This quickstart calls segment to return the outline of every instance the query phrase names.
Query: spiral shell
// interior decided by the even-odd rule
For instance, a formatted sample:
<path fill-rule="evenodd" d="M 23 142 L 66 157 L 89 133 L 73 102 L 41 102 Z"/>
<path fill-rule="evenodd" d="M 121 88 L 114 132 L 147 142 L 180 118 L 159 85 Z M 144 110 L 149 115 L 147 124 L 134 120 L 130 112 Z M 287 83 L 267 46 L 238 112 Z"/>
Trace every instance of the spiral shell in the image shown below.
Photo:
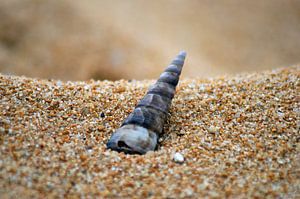
<path fill-rule="evenodd" d="M 159 77 L 155 84 L 151 86 L 145 96 L 139 102 L 134 110 L 125 120 L 119 129 L 114 132 L 107 144 L 107 148 L 121 152 L 121 151 L 132 154 L 144 154 L 148 151 L 153 150 L 157 147 L 158 137 L 162 134 L 164 125 L 166 121 L 170 106 L 175 93 L 186 55 L 186 53 L 182 51 L 177 56 Z"/>

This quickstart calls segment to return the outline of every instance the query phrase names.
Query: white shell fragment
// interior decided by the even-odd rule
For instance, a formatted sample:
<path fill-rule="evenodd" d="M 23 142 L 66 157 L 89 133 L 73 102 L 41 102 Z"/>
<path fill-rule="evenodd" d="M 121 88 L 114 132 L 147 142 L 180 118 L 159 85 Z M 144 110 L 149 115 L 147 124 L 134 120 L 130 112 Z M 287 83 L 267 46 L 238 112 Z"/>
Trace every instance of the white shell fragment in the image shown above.
<path fill-rule="evenodd" d="M 184 161 L 184 156 L 180 153 L 176 152 L 173 156 L 173 160 L 177 163 L 183 163 Z"/>

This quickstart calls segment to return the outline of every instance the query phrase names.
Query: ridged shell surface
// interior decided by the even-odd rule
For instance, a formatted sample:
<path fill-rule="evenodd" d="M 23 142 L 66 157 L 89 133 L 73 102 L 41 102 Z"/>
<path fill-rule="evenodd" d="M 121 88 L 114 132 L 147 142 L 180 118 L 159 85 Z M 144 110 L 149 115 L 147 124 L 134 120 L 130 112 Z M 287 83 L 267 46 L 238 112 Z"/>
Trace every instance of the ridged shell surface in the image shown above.
<path fill-rule="evenodd" d="M 175 93 L 176 87 L 178 83 L 186 55 L 186 52 L 180 52 L 177 56 L 159 77 L 155 84 L 151 86 L 146 94 L 140 101 L 137 105 L 133 112 L 127 117 L 121 126 L 121 128 L 116 130 L 108 142 L 107 147 L 113 150 L 119 151 L 123 151 L 129 153 L 138 153 L 142 154 L 148 151 L 148 148 L 153 151 L 156 148 L 157 140 L 149 140 L 149 142 L 156 146 L 150 146 L 145 150 L 141 150 L 140 145 L 147 146 L 147 139 L 145 139 L 146 133 L 143 134 L 144 137 L 134 136 L 133 134 L 141 135 L 141 133 L 136 130 L 136 126 L 142 127 L 147 130 L 149 134 L 148 139 L 157 139 L 161 135 L 163 131 L 163 127 L 166 121 L 170 106 Z M 130 131 L 128 126 L 131 126 L 134 130 Z M 126 126 L 126 132 L 121 130 Z M 140 140 L 144 140 L 142 144 Z M 156 136 L 151 135 L 154 133 Z"/>

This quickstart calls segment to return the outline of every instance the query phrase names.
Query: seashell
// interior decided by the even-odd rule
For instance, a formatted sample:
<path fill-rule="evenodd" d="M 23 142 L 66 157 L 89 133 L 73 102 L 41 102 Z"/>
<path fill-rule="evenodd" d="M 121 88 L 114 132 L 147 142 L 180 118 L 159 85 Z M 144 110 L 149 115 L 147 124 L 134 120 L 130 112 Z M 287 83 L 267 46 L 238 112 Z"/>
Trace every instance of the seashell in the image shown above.
<path fill-rule="evenodd" d="M 173 158 L 174 162 L 179 163 L 183 163 L 184 161 L 184 157 L 181 153 L 177 152 L 173 155 Z"/>
<path fill-rule="evenodd" d="M 166 121 L 171 102 L 174 96 L 186 55 L 187 54 L 182 50 L 160 76 L 154 85 L 150 86 L 146 94 L 137 105 L 134 110 L 125 120 L 119 129 L 114 132 L 107 143 L 107 148 L 113 150 L 130 154 L 144 154 L 149 151 L 154 151 L 157 147 L 158 139 L 163 132 L 163 127 Z"/>

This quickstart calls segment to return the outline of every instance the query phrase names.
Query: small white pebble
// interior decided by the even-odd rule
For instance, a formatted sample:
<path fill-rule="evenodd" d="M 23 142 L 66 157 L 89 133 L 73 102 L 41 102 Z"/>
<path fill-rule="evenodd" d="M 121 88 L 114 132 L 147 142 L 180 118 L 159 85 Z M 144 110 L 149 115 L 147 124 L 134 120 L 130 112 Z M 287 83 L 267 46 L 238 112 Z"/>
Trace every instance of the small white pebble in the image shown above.
<path fill-rule="evenodd" d="M 90 84 L 89 86 L 88 84 L 84 86 L 85 91 L 86 90 L 89 90 L 90 88 Z"/>
<path fill-rule="evenodd" d="M 186 188 L 184 191 L 184 192 L 187 196 L 191 197 L 194 193 L 193 189 L 189 188 Z"/>
<path fill-rule="evenodd" d="M 213 126 L 211 126 L 207 129 L 208 131 L 208 132 L 212 134 L 216 134 L 218 132 L 218 128 Z"/>
<path fill-rule="evenodd" d="M 56 83 L 57 86 L 60 87 L 62 86 L 62 81 L 58 80 Z"/>
<path fill-rule="evenodd" d="M 278 158 L 277 161 L 279 164 L 284 164 L 285 163 L 284 159 L 282 159 Z"/>
<path fill-rule="evenodd" d="M 277 111 L 278 117 L 279 117 L 283 118 L 285 115 L 283 112 Z"/>
<path fill-rule="evenodd" d="M 183 163 L 184 162 L 184 158 L 182 154 L 177 152 L 176 152 L 173 157 L 173 160 L 177 163 Z"/>
<path fill-rule="evenodd" d="M 5 133 L 5 129 L 2 127 L 0 127 L 0 133 Z"/>

